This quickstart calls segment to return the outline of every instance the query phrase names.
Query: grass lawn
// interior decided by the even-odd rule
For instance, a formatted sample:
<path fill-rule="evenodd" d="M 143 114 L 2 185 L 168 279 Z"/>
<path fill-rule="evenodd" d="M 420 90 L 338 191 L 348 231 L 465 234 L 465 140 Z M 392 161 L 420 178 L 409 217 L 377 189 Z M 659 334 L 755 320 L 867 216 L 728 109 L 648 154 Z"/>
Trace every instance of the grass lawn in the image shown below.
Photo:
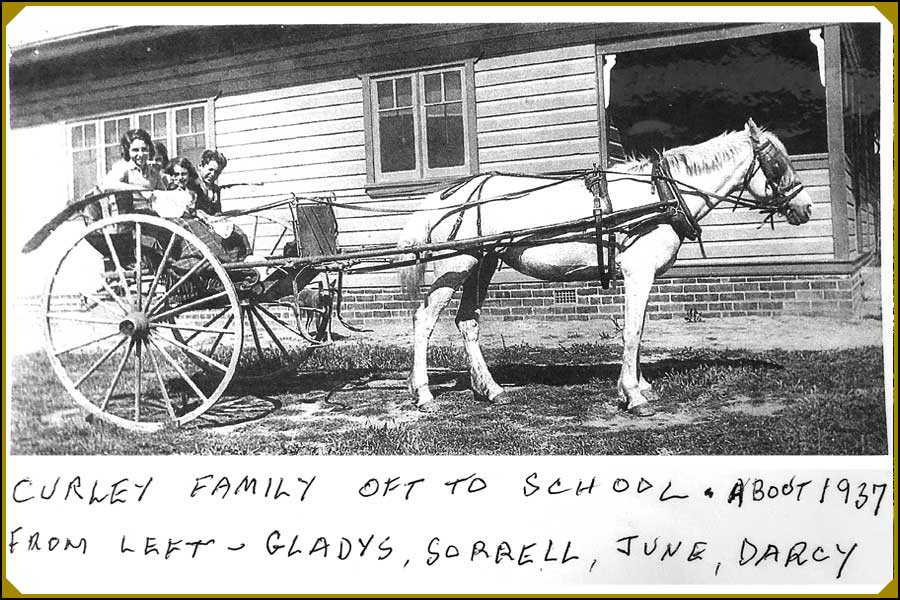
<path fill-rule="evenodd" d="M 134 433 L 97 420 L 90 424 L 57 379 L 43 353 L 15 358 L 13 363 L 11 452 L 15 454 L 155 454 L 524 455 L 817 455 L 867 455 L 887 453 L 882 348 L 872 347 L 834 351 L 764 352 L 704 350 L 644 351 L 643 371 L 659 394 L 656 417 L 633 419 L 619 409 L 616 394 L 620 349 L 611 344 L 583 344 L 554 348 L 516 346 L 485 352 L 497 381 L 509 389 L 510 401 L 496 406 L 475 401 L 468 387 L 463 351 L 452 346 L 431 349 L 432 385 L 440 410 L 423 414 L 411 407 L 403 382 L 412 359 L 407 348 L 361 344 L 316 349 L 301 372 L 262 381 L 232 381 L 225 396 L 207 413 L 183 427 L 150 434 Z"/>

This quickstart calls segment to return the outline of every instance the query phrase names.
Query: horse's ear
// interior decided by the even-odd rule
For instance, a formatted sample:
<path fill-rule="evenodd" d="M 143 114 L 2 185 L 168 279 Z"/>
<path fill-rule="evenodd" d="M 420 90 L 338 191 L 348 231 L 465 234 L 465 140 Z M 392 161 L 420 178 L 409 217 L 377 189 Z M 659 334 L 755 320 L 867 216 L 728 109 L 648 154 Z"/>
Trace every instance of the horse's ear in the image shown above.
<path fill-rule="evenodd" d="M 754 142 L 759 142 L 762 134 L 761 130 L 758 128 L 752 118 L 749 118 L 746 124 L 746 129 L 749 133 L 751 138 Z"/>

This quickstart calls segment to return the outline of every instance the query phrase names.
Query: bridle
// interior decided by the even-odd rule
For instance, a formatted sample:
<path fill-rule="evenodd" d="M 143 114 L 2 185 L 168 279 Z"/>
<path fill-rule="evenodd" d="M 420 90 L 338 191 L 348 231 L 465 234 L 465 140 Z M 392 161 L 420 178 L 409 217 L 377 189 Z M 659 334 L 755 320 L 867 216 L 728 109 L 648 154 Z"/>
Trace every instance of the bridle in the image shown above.
<path fill-rule="evenodd" d="M 779 214 L 787 216 L 790 202 L 804 190 L 804 186 L 790 163 L 788 158 L 769 138 L 764 136 L 750 119 L 750 138 L 753 148 L 753 161 L 744 178 L 740 191 L 735 199 L 728 197 L 736 206 L 740 205 L 758 209 L 767 215 L 765 220 L 774 226 L 774 215 Z M 760 169 L 766 180 L 767 193 L 765 200 L 747 200 L 742 196 L 749 188 L 750 181 Z"/>

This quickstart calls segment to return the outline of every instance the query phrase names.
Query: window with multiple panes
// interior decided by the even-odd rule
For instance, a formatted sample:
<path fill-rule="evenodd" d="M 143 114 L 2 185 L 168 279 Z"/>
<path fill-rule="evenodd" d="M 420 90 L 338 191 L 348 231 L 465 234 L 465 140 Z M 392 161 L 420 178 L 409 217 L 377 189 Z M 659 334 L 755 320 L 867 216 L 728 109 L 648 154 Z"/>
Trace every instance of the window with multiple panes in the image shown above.
<path fill-rule="evenodd" d="M 366 77 L 367 128 L 371 136 L 369 179 L 371 183 L 389 183 L 435 179 L 469 174 L 477 170 L 474 144 L 471 140 L 474 105 L 471 64 L 409 72 Z"/>
<path fill-rule="evenodd" d="M 186 157 L 197 166 L 203 150 L 211 146 L 212 137 L 207 118 L 207 104 L 202 104 L 161 108 L 99 118 L 72 123 L 68 125 L 69 144 L 72 168 L 72 187 L 75 197 L 80 197 L 98 183 L 115 162 L 121 158 L 120 140 L 123 134 L 130 129 L 140 128 L 148 132 L 155 143 L 160 142 L 165 145 L 170 158 Z"/>

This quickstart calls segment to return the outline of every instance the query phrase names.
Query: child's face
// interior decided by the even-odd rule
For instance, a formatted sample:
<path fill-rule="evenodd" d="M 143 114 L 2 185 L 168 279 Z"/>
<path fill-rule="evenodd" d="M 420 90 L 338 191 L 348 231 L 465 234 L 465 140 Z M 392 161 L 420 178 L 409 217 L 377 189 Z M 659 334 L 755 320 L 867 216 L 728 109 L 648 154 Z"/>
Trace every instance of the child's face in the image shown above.
<path fill-rule="evenodd" d="M 139 167 L 144 168 L 147 164 L 149 157 L 149 148 L 143 140 L 139 139 L 136 139 L 131 142 L 129 149 L 129 157 Z"/>
<path fill-rule="evenodd" d="M 172 172 L 171 179 L 176 185 L 179 189 L 185 189 L 189 178 L 189 171 L 179 165 L 174 165 L 172 168 Z"/>
<path fill-rule="evenodd" d="M 208 186 L 215 183 L 222 171 L 217 160 L 211 160 L 199 168 L 199 175 Z"/>

